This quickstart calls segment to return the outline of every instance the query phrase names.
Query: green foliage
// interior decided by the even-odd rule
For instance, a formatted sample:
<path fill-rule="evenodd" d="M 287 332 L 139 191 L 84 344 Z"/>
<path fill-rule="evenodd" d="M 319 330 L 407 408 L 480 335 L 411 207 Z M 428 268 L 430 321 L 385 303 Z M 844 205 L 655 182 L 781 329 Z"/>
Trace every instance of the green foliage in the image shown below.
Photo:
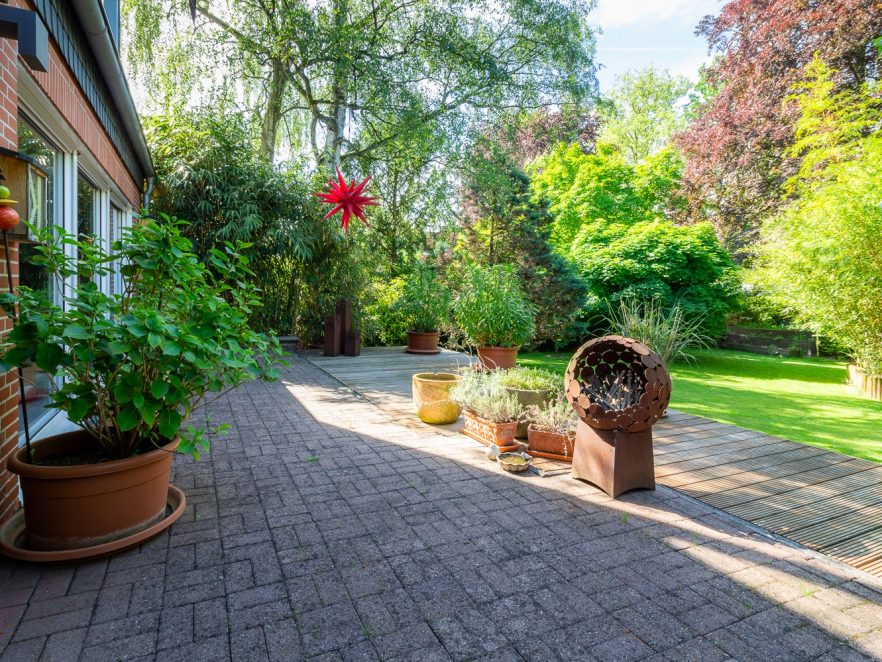
<path fill-rule="evenodd" d="M 530 180 L 514 163 L 512 158 L 499 143 L 482 139 L 476 147 L 467 172 L 466 216 L 469 220 L 462 231 L 458 248 L 461 260 L 487 264 L 515 263 L 522 289 L 536 310 L 536 327 L 533 336 L 535 342 L 560 345 L 581 336 L 577 317 L 585 299 L 585 287 L 572 264 L 553 250 L 549 237 L 554 219 L 541 199 L 532 199 L 530 191 Z"/>
<path fill-rule="evenodd" d="M 530 304 L 521 288 L 513 265 L 497 265 L 487 266 L 471 265 L 465 268 L 462 284 L 454 301 L 454 315 L 457 324 L 471 344 L 478 346 L 517 347 L 529 341 L 535 330 L 535 308 Z"/>
<path fill-rule="evenodd" d="M 655 300 L 641 301 L 634 299 L 622 299 L 617 308 L 611 306 L 606 321 L 608 325 L 607 332 L 635 339 L 646 345 L 660 356 L 665 365 L 693 360 L 690 350 L 710 347 L 710 339 L 702 332 L 703 316 L 688 317 L 679 303 L 667 308 Z"/>
<path fill-rule="evenodd" d="M 372 283 L 368 303 L 365 304 L 362 331 L 362 340 L 366 346 L 388 346 L 401 345 L 405 343 L 408 324 L 397 304 L 403 294 L 405 282 L 403 277 L 397 277 L 387 280 L 376 280 Z"/>
<path fill-rule="evenodd" d="M 619 76 L 609 96 L 609 101 L 602 115 L 603 121 L 599 139 L 604 142 L 618 145 L 627 161 L 634 164 L 641 163 L 667 145 L 671 137 L 685 127 L 684 113 L 678 105 L 679 101 L 690 92 L 692 85 L 684 76 L 673 76 L 665 69 L 659 70 L 651 66 Z"/>
<path fill-rule="evenodd" d="M 799 88 L 798 100 L 801 113 L 794 150 L 801 150 L 804 166 L 788 186 L 798 196 L 764 224 L 758 254 L 756 278 L 798 323 L 845 346 L 866 373 L 882 374 L 882 307 L 878 304 L 882 283 L 879 243 L 882 230 L 882 133 L 878 129 L 882 120 L 882 102 L 878 85 L 868 85 L 856 91 L 830 92 L 833 72 L 816 60 L 810 69 L 810 76 Z"/>
<path fill-rule="evenodd" d="M 405 281 L 401 296 L 395 304 L 395 309 L 399 312 L 407 327 L 407 330 L 426 333 L 438 331 L 448 320 L 450 311 L 450 294 L 445 285 L 438 280 L 433 269 L 420 264 Z"/>
<path fill-rule="evenodd" d="M 561 254 L 567 255 L 573 242 L 582 230 L 587 231 L 598 240 L 603 236 L 615 236 L 634 223 L 651 219 L 682 206 L 677 197 L 682 164 L 678 154 L 672 150 L 663 150 L 642 164 L 635 166 L 627 162 L 618 148 L 609 144 L 600 144 L 594 153 L 587 154 L 576 144 L 558 146 L 550 153 L 536 160 L 530 168 L 534 196 L 548 201 L 555 219 L 550 241 Z"/>
<path fill-rule="evenodd" d="M 688 319 L 702 319 L 702 331 L 713 337 L 718 337 L 724 332 L 726 315 L 736 303 L 739 287 L 739 271 L 716 237 L 710 225 L 677 226 L 665 221 L 638 223 L 626 229 L 622 228 L 617 236 L 594 237 L 584 229 L 574 244 L 574 259 L 581 269 L 589 288 L 589 295 L 586 313 L 590 316 L 604 317 L 610 305 L 616 306 L 623 300 L 655 301 L 667 309 L 677 304 Z"/>
<path fill-rule="evenodd" d="M 520 406 L 515 395 L 506 390 L 501 381 L 504 371 L 497 370 L 489 371 L 467 370 L 463 375 L 461 380 L 451 389 L 450 394 L 451 399 L 467 410 L 491 422 L 502 423 L 516 420 L 521 413 Z"/>
<path fill-rule="evenodd" d="M 560 375 L 545 370 L 518 366 L 505 371 L 501 378 L 502 385 L 511 388 L 527 390 L 548 390 L 552 391 L 561 389 L 563 380 Z"/>
<path fill-rule="evenodd" d="M 180 234 L 185 223 L 164 216 L 161 222 L 147 220 L 126 233 L 109 254 L 94 241 L 80 241 L 60 228 L 32 229 L 40 242 L 34 260 L 66 286 L 63 306 L 48 301 L 43 293 L 22 287 L 19 295 L 4 294 L 1 302 L 8 313 L 17 304 L 20 315 L 8 337 L 3 356 L 4 370 L 31 361 L 45 372 L 61 376 L 61 384 L 51 395 L 53 407 L 66 411 L 69 419 L 87 429 L 111 458 L 125 458 L 165 444 L 180 434 L 180 451 L 196 456 L 209 446 L 205 430 L 195 421 L 180 429 L 210 394 L 220 394 L 248 379 L 274 379 L 273 359 L 280 351 L 276 342 L 248 328 L 249 315 L 260 305 L 247 258 L 241 254 L 242 245 L 232 243 L 206 251 L 211 270 L 192 252 L 192 243 Z M 118 263 L 126 284 L 123 294 L 106 295 L 97 288 L 95 277 L 108 273 L 111 263 Z"/>

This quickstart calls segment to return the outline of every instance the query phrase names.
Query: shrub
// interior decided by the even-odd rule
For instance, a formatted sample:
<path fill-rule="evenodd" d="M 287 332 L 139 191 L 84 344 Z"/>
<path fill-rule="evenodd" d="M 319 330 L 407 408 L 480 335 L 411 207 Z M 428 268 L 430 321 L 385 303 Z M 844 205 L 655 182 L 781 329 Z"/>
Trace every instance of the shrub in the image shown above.
<path fill-rule="evenodd" d="M 277 342 L 249 329 L 248 318 L 259 304 L 257 288 L 252 284 L 248 261 L 233 243 L 206 253 L 212 270 L 195 257 L 191 242 L 181 235 L 184 222 L 166 218 L 159 223 L 148 219 L 124 234 L 109 256 L 97 242 L 80 241 L 60 228 L 31 229 L 40 242 L 35 259 L 59 282 L 78 282 L 73 292 L 65 288 L 64 306 L 48 301 L 43 293 L 22 286 L 18 295 L 4 294 L 0 300 L 7 313 L 17 304 L 20 314 L 8 338 L 2 361 L 6 370 L 32 360 L 42 371 L 61 377 L 50 406 L 65 411 L 70 421 L 84 427 L 98 442 L 109 459 L 121 459 L 163 446 L 180 434 L 180 450 L 198 457 L 208 445 L 204 429 L 196 425 L 181 426 L 212 393 L 219 395 L 248 379 L 275 379 L 272 361 L 279 351 Z M 123 294 L 104 294 L 94 280 L 117 261 L 127 284 Z"/>
<path fill-rule="evenodd" d="M 529 420 L 531 424 L 545 431 L 552 432 L 569 436 L 575 433 L 578 419 L 575 411 L 566 398 L 562 389 L 557 396 L 542 406 L 532 405 L 528 407 L 524 413 L 524 417 Z"/>
<path fill-rule="evenodd" d="M 434 270 L 428 267 L 421 265 L 410 275 L 404 283 L 401 295 L 394 305 L 394 309 L 401 315 L 407 330 L 426 333 L 438 331 L 449 318 L 450 306 L 450 296 L 448 290 L 436 277 Z"/>
<path fill-rule="evenodd" d="M 404 344 L 408 328 L 408 324 L 397 304 L 403 294 L 405 283 L 404 278 L 398 277 L 385 281 L 374 281 L 370 289 L 368 300 L 364 307 L 362 334 L 362 339 L 365 345 L 372 346 L 390 346 Z"/>
<path fill-rule="evenodd" d="M 563 377 L 547 370 L 536 368 L 528 368 L 519 366 L 505 371 L 501 378 L 502 385 L 509 388 L 528 390 L 553 390 L 561 388 Z"/>
<path fill-rule="evenodd" d="M 535 328 L 534 320 L 535 310 L 527 300 L 520 286 L 514 268 L 510 265 L 479 266 L 473 265 L 466 268 L 461 289 L 457 294 L 454 306 L 455 321 L 471 344 L 479 346 L 517 347 L 530 340 Z"/>
<path fill-rule="evenodd" d="M 667 308 L 655 300 L 642 301 L 627 299 L 620 301 L 617 308 L 611 306 L 607 320 L 609 332 L 638 340 L 657 353 L 666 365 L 680 361 L 687 361 L 693 358 L 687 350 L 708 347 L 710 343 L 709 339 L 702 331 L 702 317 L 687 318 L 679 303 Z"/>
<path fill-rule="evenodd" d="M 503 371 L 488 371 L 468 370 L 464 374 L 462 379 L 451 389 L 450 396 L 452 400 L 467 410 L 480 417 L 495 423 L 502 423 L 517 420 L 521 412 L 517 397 L 506 390 L 501 381 Z"/>
<path fill-rule="evenodd" d="M 665 221 L 637 223 L 614 237 L 598 240 L 584 232 L 575 245 L 574 258 L 581 267 L 590 292 L 586 313 L 589 317 L 604 318 L 610 304 L 617 306 L 623 300 L 654 301 L 667 309 L 677 305 L 688 320 L 701 319 L 702 331 L 713 338 L 724 334 L 727 314 L 736 303 L 739 291 L 739 271 L 715 235 L 712 227 L 706 223 L 689 226 L 677 226 Z"/>

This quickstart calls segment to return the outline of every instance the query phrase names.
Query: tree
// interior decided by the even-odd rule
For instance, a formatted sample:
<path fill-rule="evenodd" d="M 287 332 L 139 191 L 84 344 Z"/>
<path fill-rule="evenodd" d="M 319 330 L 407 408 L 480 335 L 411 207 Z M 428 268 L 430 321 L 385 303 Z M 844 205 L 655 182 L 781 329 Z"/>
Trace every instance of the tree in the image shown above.
<path fill-rule="evenodd" d="M 879 304 L 882 287 L 882 193 L 882 91 L 878 83 L 864 84 L 861 88 L 837 90 L 839 74 L 817 59 L 807 70 L 807 80 L 799 85 L 796 103 L 800 113 L 790 156 L 801 159 L 802 168 L 787 184 L 794 198 L 763 225 L 754 277 L 798 323 L 844 346 L 868 374 L 882 375 L 882 308 Z"/>
<path fill-rule="evenodd" d="M 599 139 L 619 146 L 626 160 L 633 164 L 641 163 L 667 145 L 673 135 L 685 127 L 684 112 L 679 103 L 690 91 L 693 85 L 683 76 L 673 76 L 665 69 L 660 70 L 651 65 L 643 69 L 629 72 L 618 77 L 609 97 L 602 120 Z"/>
<path fill-rule="evenodd" d="M 709 39 L 711 50 L 721 54 L 706 70 L 707 85 L 713 90 L 700 115 L 676 140 L 686 156 L 685 187 L 692 219 L 710 219 L 729 248 L 744 257 L 746 247 L 755 240 L 761 220 L 786 203 L 780 188 L 798 169 L 798 159 L 787 158 L 783 152 L 793 139 L 793 127 L 799 111 L 793 103 L 783 103 L 792 86 L 801 79 L 815 53 L 837 71 L 833 89 L 858 89 L 863 82 L 878 75 L 880 53 L 870 45 L 882 32 L 882 3 L 877 0 L 831 0 L 823 2 L 800 0 L 730 0 L 716 18 L 707 17 L 697 30 Z"/>
<path fill-rule="evenodd" d="M 550 241 L 561 255 L 569 256 L 573 240 L 583 231 L 600 236 L 618 233 L 618 228 L 673 213 L 682 204 L 677 197 L 682 166 L 679 156 L 674 150 L 662 150 L 639 165 L 629 164 L 616 146 L 601 142 L 594 153 L 586 153 L 576 144 L 558 146 L 550 153 L 536 160 L 528 170 L 532 177 L 532 189 L 537 199 L 547 200 L 554 218 Z"/>
<path fill-rule="evenodd" d="M 464 209 L 466 219 L 458 248 L 464 262 L 472 261 L 486 265 L 514 264 L 524 293 L 537 311 L 534 341 L 538 343 L 551 343 L 557 346 L 579 338 L 581 329 L 577 319 L 585 299 L 585 288 L 572 265 L 555 251 L 548 240 L 554 219 L 543 202 L 532 197 L 529 178 L 516 165 L 508 151 L 498 143 L 482 138 L 474 150 L 467 173 Z"/>
<path fill-rule="evenodd" d="M 320 0 L 309 4 L 298 0 L 197 0 L 198 23 L 188 40 L 199 46 L 189 50 L 223 59 L 200 63 L 214 71 L 220 62 L 244 80 L 243 87 L 258 90 L 253 99 L 260 127 L 260 153 L 269 161 L 276 151 L 280 126 L 291 126 L 294 152 L 305 146 L 315 162 L 324 167 L 367 156 L 428 126 L 446 132 L 466 119 L 507 107 L 538 107 L 594 93 L 593 37 L 584 20 L 592 0 L 473 0 L 465 5 L 457 0 Z M 188 14 L 190 4 L 183 0 L 129 0 L 127 13 L 136 35 L 131 52 L 143 77 L 156 70 L 168 81 L 180 67 L 193 67 L 181 50 L 160 47 L 181 38 L 168 18 Z M 236 85 L 225 76 L 217 79 L 217 87 Z"/>

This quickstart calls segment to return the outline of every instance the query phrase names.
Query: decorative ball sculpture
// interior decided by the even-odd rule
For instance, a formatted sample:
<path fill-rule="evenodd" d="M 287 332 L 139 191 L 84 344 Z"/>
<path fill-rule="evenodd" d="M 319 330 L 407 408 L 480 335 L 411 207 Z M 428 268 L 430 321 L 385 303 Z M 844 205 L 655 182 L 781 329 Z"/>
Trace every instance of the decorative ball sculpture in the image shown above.
<path fill-rule="evenodd" d="M 655 489 L 651 426 L 664 414 L 670 401 L 672 381 L 660 357 L 647 346 L 633 339 L 612 335 L 591 340 L 578 349 L 567 366 L 565 380 L 567 397 L 580 419 L 577 429 L 572 475 L 592 482 L 614 497 L 623 492 L 638 488 Z"/>
<path fill-rule="evenodd" d="M 18 212 L 11 206 L 0 206 L 0 230 L 5 231 L 11 231 L 19 224 L 20 220 Z"/>

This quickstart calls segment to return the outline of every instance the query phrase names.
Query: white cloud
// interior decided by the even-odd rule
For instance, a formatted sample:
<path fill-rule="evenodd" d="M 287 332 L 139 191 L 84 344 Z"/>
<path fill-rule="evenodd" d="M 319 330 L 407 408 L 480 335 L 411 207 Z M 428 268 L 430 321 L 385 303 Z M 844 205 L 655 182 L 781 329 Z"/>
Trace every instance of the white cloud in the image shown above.
<path fill-rule="evenodd" d="M 680 21 L 688 21 L 695 24 L 705 15 L 717 13 L 720 7 L 719 0 L 598 0 L 597 7 L 588 20 L 602 28 L 616 28 L 647 24 L 655 22 Z"/>

